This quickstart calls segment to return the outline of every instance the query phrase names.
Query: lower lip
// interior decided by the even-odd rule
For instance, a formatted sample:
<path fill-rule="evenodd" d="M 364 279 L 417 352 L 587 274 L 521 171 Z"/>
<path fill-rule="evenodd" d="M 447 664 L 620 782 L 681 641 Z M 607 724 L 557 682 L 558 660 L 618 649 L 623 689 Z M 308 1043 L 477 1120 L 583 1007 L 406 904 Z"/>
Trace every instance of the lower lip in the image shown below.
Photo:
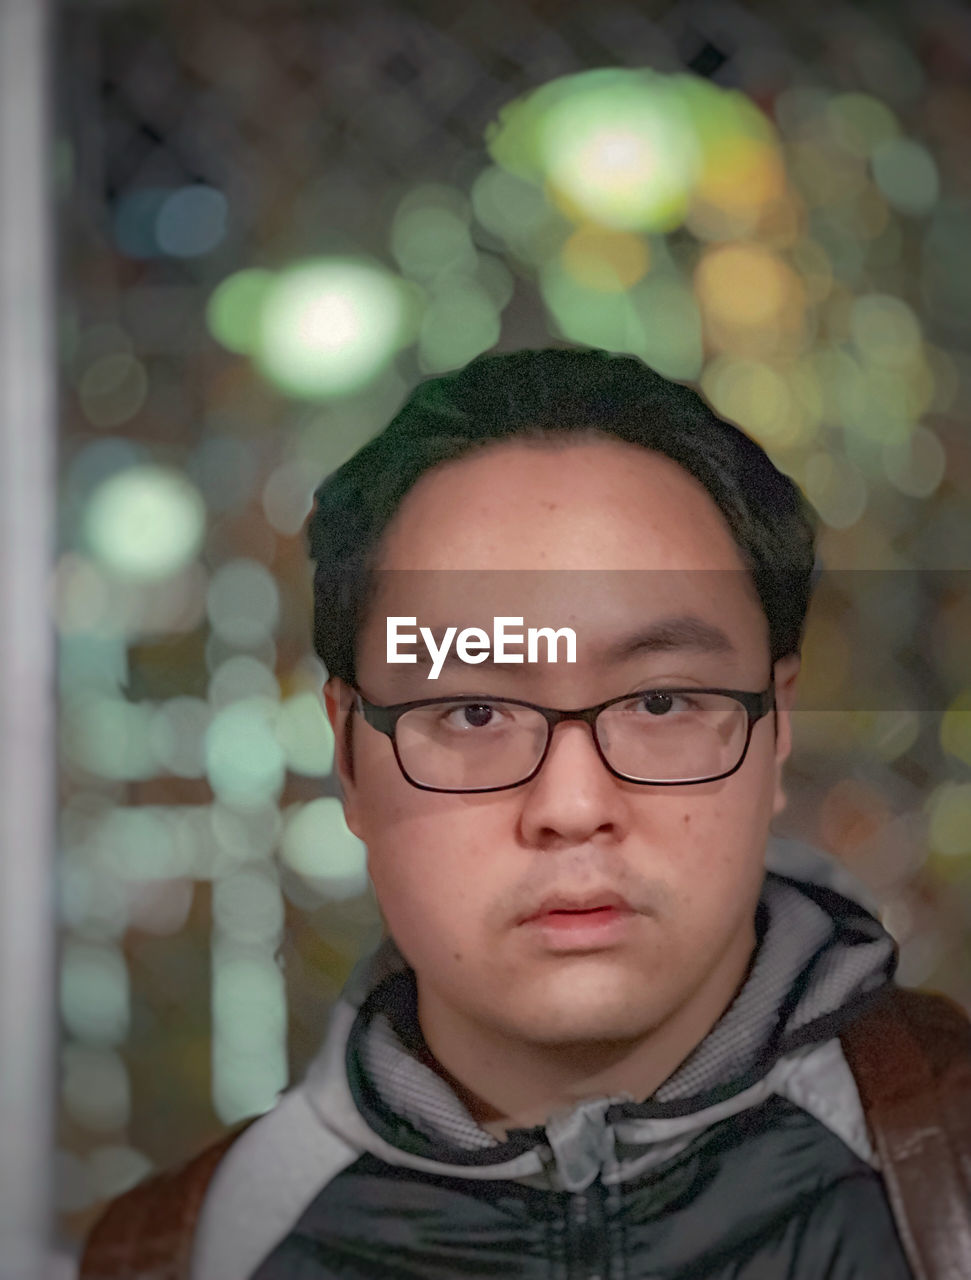
<path fill-rule="evenodd" d="M 605 947 L 623 940 L 635 916 L 633 910 L 612 907 L 586 912 L 551 912 L 526 921 L 527 927 L 539 931 L 548 948 L 559 951 L 578 950 Z"/>

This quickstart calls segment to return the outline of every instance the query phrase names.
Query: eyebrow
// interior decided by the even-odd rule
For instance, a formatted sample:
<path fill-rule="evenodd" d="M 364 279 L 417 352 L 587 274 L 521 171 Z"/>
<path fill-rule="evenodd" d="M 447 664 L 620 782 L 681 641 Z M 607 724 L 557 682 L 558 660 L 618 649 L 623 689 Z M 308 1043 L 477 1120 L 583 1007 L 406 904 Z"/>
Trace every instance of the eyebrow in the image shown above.
<path fill-rule="evenodd" d="M 644 629 L 639 629 L 611 643 L 602 650 L 600 660 L 612 666 L 641 655 L 680 652 L 693 652 L 737 656 L 738 650 L 729 637 L 721 628 L 694 615 L 682 615 L 659 619 Z M 506 672 L 516 674 L 529 670 L 529 664 L 497 664 L 491 651 L 484 662 L 475 665 L 481 670 Z M 460 667 L 464 670 L 470 665 L 461 660 L 453 646 L 445 657 L 443 668 Z M 430 668 L 432 660 L 420 639 L 416 654 L 418 670 Z M 436 644 L 441 644 L 445 628 L 431 628 Z M 414 672 L 416 663 L 401 669 L 402 678 Z"/>
<path fill-rule="evenodd" d="M 603 650 L 603 659 L 609 663 L 616 663 L 641 654 L 689 651 L 736 656 L 738 651 L 728 636 L 721 628 L 694 615 L 683 615 L 660 619 L 645 630 L 639 631 L 612 643 Z"/>

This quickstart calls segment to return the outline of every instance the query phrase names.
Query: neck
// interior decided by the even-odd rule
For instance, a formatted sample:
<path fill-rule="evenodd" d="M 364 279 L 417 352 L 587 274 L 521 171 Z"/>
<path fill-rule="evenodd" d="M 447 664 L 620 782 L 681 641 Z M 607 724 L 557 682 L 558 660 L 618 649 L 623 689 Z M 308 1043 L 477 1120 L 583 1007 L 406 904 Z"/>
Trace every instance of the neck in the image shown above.
<path fill-rule="evenodd" d="M 502 1141 L 509 1130 L 543 1125 L 554 1111 L 574 1105 L 587 1098 L 628 1094 L 637 1101 L 647 1100 L 705 1038 L 744 984 L 756 949 L 754 923 L 740 932 L 691 996 L 655 1026 L 632 1040 L 541 1044 L 507 1035 L 503 1029 L 477 1023 L 438 999 L 433 988 L 417 978 L 419 1023 L 431 1056 L 426 1061 L 449 1083 L 479 1125 Z"/>

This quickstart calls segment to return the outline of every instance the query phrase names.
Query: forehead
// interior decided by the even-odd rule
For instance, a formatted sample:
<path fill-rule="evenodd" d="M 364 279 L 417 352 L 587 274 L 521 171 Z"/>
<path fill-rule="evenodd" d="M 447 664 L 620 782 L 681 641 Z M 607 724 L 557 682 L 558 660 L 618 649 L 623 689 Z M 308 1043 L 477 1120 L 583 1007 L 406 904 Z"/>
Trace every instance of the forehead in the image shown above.
<path fill-rule="evenodd" d="M 385 531 L 378 556 L 379 568 L 393 570 L 740 570 L 746 567 L 725 519 L 703 485 L 669 457 L 614 439 L 583 439 L 577 443 L 505 442 L 431 469 L 409 490 Z"/>
<path fill-rule="evenodd" d="M 407 495 L 385 533 L 375 576 L 375 591 L 361 638 L 360 657 L 368 669 L 383 662 L 387 616 L 412 617 L 435 632 L 438 644 L 446 627 L 479 627 L 491 633 L 495 617 L 522 618 L 524 627 L 570 627 L 576 630 L 580 660 L 602 668 L 607 655 L 624 653 L 627 640 L 670 619 L 695 619 L 725 632 L 737 653 L 761 653 L 767 641 L 767 627 L 752 581 L 724 517 L 700 482 L 668 458 L 616 440 L 585 441 L 564 447 L 514 443 L 491 448 L 428 472 Z M 503 678 L 525 678 L 531 672 L 506 668 Z M 401 678 L 417 675 L 413 668 L 401 668 Z"/>

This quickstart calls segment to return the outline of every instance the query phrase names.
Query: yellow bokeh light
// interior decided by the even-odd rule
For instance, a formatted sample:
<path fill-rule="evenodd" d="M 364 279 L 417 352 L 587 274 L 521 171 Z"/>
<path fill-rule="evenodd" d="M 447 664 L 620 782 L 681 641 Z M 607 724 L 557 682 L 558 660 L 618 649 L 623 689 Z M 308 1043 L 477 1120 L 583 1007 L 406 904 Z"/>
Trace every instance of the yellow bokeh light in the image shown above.
<path fill-rule="evenodd" d="M 930 842 L 934 851 L 948 857 L 961 857 L 971 855 L 971 784 L 947 782 L 935 788 L 927 804 L 930 820 Z"/>
<path fill-rule="evenodd" d="M 940 740 L 943 751 L 971 766 L 971 688 L 959 695 L 943 715 L 940 728 Z"/>
<path fill-rule="evenodd" d="M 712 344 L 723 349 L 752 350 L 779 350 L 799 343 L 802 337 L 805 305 L 805 290 L 799 277 L 777 254 L 757 244 L 734 243 L 713 247 L 705 252 L 695 272 L 694 286 Z"/>
<path fill-rule="evenodd" d="M 720 357 L 708 365 L 702 378 L 702 387 L 715 410 L 721 415 L 737 423 L 769 449 L 793 447 L 805 437 L 805 420 L 786 377 L 781 371 L 761 362 Z"/>
<path fill-rule="evenodd" d="M 731 216 L 747 219 L 756 215 L 766 206 L 782 199 L 786 191 L 786 177 L 784 163 L 776 147 L 767 141 L 740 134 L 721 138 L 718 149 L 712 148 L 706 157 L 706 164 L 696 190 L 696 198 Z"/>
<path fill-rule="evenodd" d="M 642 238 L 630 233 L 618 232 L 614 233 L 596 226 L 579 228 L 564 244 L 562 252 L 563 266 L 578 283 L 600 292 L 622 292 L 632 286 L 646 274 L 650 264 L 650 252 L 647 244 Z"/>

